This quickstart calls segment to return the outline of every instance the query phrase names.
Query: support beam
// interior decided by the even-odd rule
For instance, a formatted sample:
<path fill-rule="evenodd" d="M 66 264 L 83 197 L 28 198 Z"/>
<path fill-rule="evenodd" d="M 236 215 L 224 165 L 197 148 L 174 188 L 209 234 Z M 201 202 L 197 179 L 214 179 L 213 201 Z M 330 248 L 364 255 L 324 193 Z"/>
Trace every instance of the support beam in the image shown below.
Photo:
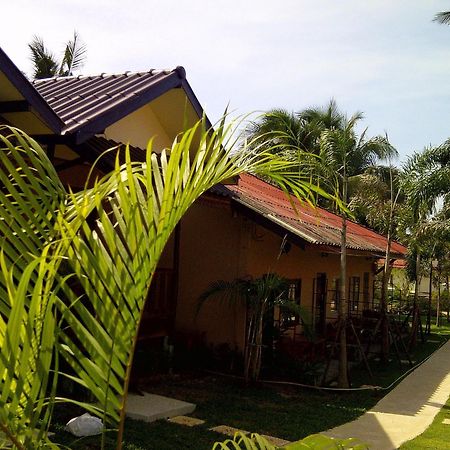
<path fill-rule="evenodd" d="M 53 161 L 55 154 L 55 145 L 54 143 L 50 143 L 47 145 L 46 152 L 46 153 L 49 159 L 53 162 Z"/>
<path fill-rule="evenodd" d="M 43 145 L 53 144 L 58 145 L 58 144 L 62 144 L 66 145 L 70 147 L 70 146 L 74 145 L 74 141 L 73 137 L 69 136 L 62 135 L 48 134 L 34 134 L 30 136 Z"/>
<path fill-rule="evenodd" d="M 0 102 L 0 114 L 5 113 L 27 112 L 31 111 L 30 110 L 30 106 L 29 103 L 25 100 L 18 100 L 16 101 L 4 101 Z"/>
<path fill-rule="evenodd" d="M 85 158 L 79 157 L 72 160 L 68 160 L 56 165 L 55 166 L 56 171 L 58 172 L 74 167 L 83 163 Z"/>

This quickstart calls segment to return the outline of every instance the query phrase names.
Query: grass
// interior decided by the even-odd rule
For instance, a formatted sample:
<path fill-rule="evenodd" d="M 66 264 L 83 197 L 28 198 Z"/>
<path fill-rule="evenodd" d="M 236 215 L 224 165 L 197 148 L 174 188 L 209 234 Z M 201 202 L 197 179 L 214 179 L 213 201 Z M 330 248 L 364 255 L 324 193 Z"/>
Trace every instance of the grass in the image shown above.
<path fill-rule="evenodd" d="M 271 435 L 290 440 L 297 440 L 311 434 L 320 432 L 355 419 L 376 404 L 387 391 L 356 391 L 343 393 L 309 390 L 288 386 L 263 385 L 247 387 L 237 380 L 228 378 L 198 374 L 187 375 L 160 379 L 147 387 L 147 391 L 195 403 L 197 408 L 193 416 L 203 419 L 207 423 L 192 428 L 163 421 L 147 424 L 131 420 L 127 420 L 124 446 L 124 450 L 171 450 L 175 449 L 210 450 L 215 441 L 222 441 L 226 437 L 207 429 L 219 425 L 226 425 L 258 433 Z M 370 384 L 386 386 L 390 384 L 408 367 L 403 365 L 402 369 L 395 358 L 388 364 L 370 364 L 376 376 Z M 74 442 L 74 437 L 63 431 L 63 425 L 57 425 L 54 429 L 56 442 L 67 445 L 76 450 L 88 450 L 99 449 L 99 438 L 85 438 Z M 427 343 L 419 345 L 412 358 L 416 361 L 420 361 L 438 347 L 440 342 L 449 336 L 450 326 L 445 326 L 438 330 L 434 330 Z M 81 412 L 65 407 L 57 411 L 56 423 L 63 424 Z M 367 372 L 362 368 L 353 372 L 352 379 L 353 383 L 368 382 Z M 106 449 L 114 449 L 114 435 L 112 431 L 107 438 Z M 449 432 L 442 424 L 442 442 L 450 442 Z M 450 448 L 450 447 L 425 447 L 420 442 L 417 446 L 404 448 Z"/>
<path fill-rule="evenodd" d="M 423 433 L 414 439 L 402 445 L 399 449 L 406 450 L 422 450 L 427 449 L 442 450 L 446 450 L 450 449 L 450 426 L 442 423 L 444 419 L 450 419 L 450 400 L 447 403 L 438 414 L 430 427 Z"/>
<path fill-rule="evenodd" d="M 206 420 L 206 424 L 191 428 L 162 421 L 148 424 L 131 420 L 127 420 L 124 446 L 124 450 L 171 450 L 175 449 L 210 450 L 214 441 L 225 440 L 224 436 L 207 429 L 219 425 L 227 425 L 254 432 L 272 435 L 290 440 L 295 440 L 356 418 L 381 397 L 371 392 L 343 394 L 302 391 L 293 388 L 249 387 L 221 378 L 199 376 L 194 378 L 165 380 L 151 389 L 152 392 L 196 403 L 197 408 L 193 416 Z M 53 440 L 61 444 L 67 445 L 74 449 L 99 449 L 99 437 L 74 440 L 74 437 L 63 431 L 63 425 L 53 428 L 57 433 Z M 74 409 L 68 410 L 66 406 L 56 414 L 58 423 L 62 424 L 80 413 Z M 106 449 L 114 448 L 114 433 L 109 434 Z"/>

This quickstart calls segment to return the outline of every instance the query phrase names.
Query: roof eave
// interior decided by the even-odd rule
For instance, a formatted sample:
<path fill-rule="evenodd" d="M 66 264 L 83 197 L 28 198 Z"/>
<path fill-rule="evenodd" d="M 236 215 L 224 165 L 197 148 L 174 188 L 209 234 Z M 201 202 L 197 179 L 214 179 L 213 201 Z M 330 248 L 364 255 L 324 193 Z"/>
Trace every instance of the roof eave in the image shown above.
<path fill-rule="evenodd" d="M 205 117 L 207 126 L 211 128 L 211 123 L 206 116 L 202 107 L 185 77 L 186 73 L 182 66 L 178 67 L 138 96 L 128 99 L 116 107 L 104 112 L 95 119 L 73 129 L 67 128 L 63 133 L 70 134 L 72 133 L 76 135 L 76 143 L 80 144 L 84 142 L 95 135 L 104 131 L 104 129 L 164 94 L 172 89 L 182 88 L 199 118 Z"/>
<path fill-rule="evenodd" d="M 53 132 L 59 134 L 63 127 L 64 123 L 56 114 L 21 71 L 17 67 L 2 49 L 0 47 L 0 69 L 13 85 L 29 104 L 29 105 Z"/>

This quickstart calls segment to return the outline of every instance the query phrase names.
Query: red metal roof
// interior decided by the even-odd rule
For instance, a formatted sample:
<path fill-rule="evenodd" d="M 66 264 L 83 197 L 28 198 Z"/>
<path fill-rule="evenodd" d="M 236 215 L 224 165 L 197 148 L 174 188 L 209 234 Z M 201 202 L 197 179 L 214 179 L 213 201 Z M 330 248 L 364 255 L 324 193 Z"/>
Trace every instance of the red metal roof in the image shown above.
<path fill-rule="evenodd" d="M 223 185 L 215 191 L 224 195 L 231 196 L 234 200 L 255 212 L 261 215 L 311 244 L 329 246 L 340 247 L 342 218 L 337 215 L 318 207 L 314 208 L 292 196 L 290 201 L 283 191 L 249 174 L 244 174 L 239 177 L 238 183 L 234 185 Z M 352 221 L 347 221 L 347 247 L 351 249 L 371 252 L 380 255 L 384 255 L 387 239 L 374 231 Z M 406 247 L 393 241 L 391 252 L 394 257 L 404 257 L 407 251 Z"/>
<path fill-rule="evenodd" d="M 176 69 L 159 71 L 153 69 L 147 72 L 115 74 L 103 74 L 95 76 L 82 76 L 62 77 L 34 80 L 32 84 L 64 123 L 63 133 L 73 132 L 90 125 L 90 128 L 103 128 L 120 119 L 120 115 L 124 116 L 172 88 L 181 86 L 186 74 L 184 68 L 178 66 Z M 103 118 L 103 122 L 94 124 L 99 118 Z"/>

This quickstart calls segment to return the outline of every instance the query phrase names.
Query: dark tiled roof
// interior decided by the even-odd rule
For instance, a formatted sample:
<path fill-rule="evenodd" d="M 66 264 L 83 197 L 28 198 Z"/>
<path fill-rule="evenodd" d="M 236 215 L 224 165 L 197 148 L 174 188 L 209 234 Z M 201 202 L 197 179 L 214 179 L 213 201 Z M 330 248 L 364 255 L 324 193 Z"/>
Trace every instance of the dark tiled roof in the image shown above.
<path fill-rule="evenodd" d="M 214 188 L 215 193 L 231 197 L 235 201 L 254 212 L 307 242 L 311 244 L 336 247 L 340 247 L 341 237 L 341 226 L 342 222 L 340 217 L 321 208 L 314 208 L 304 203 L 299 202 L 297 198 L 292 196 L 291 202 L 283 191 L 249 174 L 244 174 L 239 177 L 238 183 L 234 185 L 221 185 Z M 368 228 L 351 221 L 347 221 L 347 248 L 357 250 L 366 251 L 380 255 L 384 254 L 387 241 L 385 237 Z M 393 241 L 391 250 L 393 257 L 404 257 L 407 249 L 402 245 Z M 295 210 L 291 203 L 295 204 Z"/>
<path fill-rule="evenodd" d="M 63 133 L 71 133 L 87 127 L 91 132 L 98 132 L 107 126 L 111 124 L 172 88 L 181 86 L 185 76 L 185 71 L 181 66 L 169 71 L 151 70 L 147 72 L 115 74 L 104 74 L 93 76 L 59 77 L 32 81 L 34 86 L 64 123 Z"/>

